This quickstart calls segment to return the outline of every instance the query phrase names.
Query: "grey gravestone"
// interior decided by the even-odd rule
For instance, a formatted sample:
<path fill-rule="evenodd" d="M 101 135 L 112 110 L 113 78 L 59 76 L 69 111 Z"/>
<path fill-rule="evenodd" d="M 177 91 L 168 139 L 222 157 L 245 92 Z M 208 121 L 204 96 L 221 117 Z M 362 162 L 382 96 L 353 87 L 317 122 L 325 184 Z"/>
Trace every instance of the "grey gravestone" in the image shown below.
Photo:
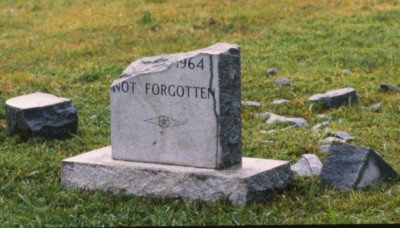
<path fill-rule="evenodd" d="M 99 189 L 115 193 L 143 196 L 150 195 L 214 201 L 227 198 L 234 204 L 241 204 L 260 200 L 290 184 L 290 163 L 283 161 L 241 157 L 240 82 L 240 54 L 238 45 L 220 43 L 198 51 L 140 59 L 131 64 L 111 86 L 111 146 L 89 152 L 64 160 L 62 170 L 62 185 L 67 188 Z"/>
<path fill-rule="evenodd" d="M 195 52 L 166 55 L 140 59 L 132 63 L 112 85 L 110 89 L 111 131 L 112 157 L 119 160 L 147 162 L 213 168 L 224 168 L 241 163 L 241 123 L 240 112 L 241 104 L 240 81 L 240 54 L 238 45 L 224 44 L 219 44 Z"/>
<path fill-rule="evenodd" d="M 347 144 L 343 144 L 333 143 L 330 147 L 327 160 L 323 165 L 320 177 L 323 183 L 329 186 L 336 187 L 342 190 L 359 189 L 369 186 L 373 187 L 382 180 L 387 179 L 398 179 L 398 175 L 376 152 L 369 148 L 356 146 Z"/>
<path fill-rule="evenodd" d="M 312 154 L 303 154 L 301 158 L 298 162 L 291 166 L 291 169 L 296 175 L 301 176 L 305 176 L 320 175 L 322 167 L 322 163 L 321 162 L 316 155 Z"/>
<path fill-rule="evenodd" d="M 339 89 L 330 91 L 323 94 L 315 94 L 308 98 L 308 101 L 313 102 L 321 102 L 323 107 L 326 108 L 330 108 L 339 107 L 343 105 L 353 104 L 358 102 L 358 100 L 355 89 L 351 88 L 342 88 L 344 89 Z"/>
<path fill-rule="evenodd" d="M 32 137 L 46 139 L 64 139 L 68 137 L 72 134 L 76 134 L 78 126 L 78 117 L 76 109 L 71 99 L 57 97 L 53 95 L 38 92 L 13 98 L 6 101 L 5 110 L 7 126 L 9 135 L 19 135 L 25 139 Z"/>

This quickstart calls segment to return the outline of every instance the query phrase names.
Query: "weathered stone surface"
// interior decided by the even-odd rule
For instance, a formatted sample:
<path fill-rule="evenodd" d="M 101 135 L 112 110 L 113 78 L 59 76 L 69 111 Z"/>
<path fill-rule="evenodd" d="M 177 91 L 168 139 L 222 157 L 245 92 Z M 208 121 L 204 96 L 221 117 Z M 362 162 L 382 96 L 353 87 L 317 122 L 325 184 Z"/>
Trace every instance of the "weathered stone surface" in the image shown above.
<path fill-rule="evenodd" d="M 269 69 L 265 74 L 265 76 L 275 75 L 279 73 L 279 71 L 277 69 L 273 68 Z"/>
<path fill-rule="evenodd" d="M 336 137 L 337 138 L 342 139 L 346 142 L 349 142 L 353 140 L 355 138 L 346 132 L 342 131 L 338 131 L 332 132 L 333 131 L 329 132 L 328 131 L 328 136 Z"/>
<path fill-rule="evenodd" d="M 400 90 L 396 87 L 390 84 L 381 84 L 380 86 L 383 90 L 388 91 L 396 92 L 400 92 Z"/>
<path fill-rule="evenodd" d="M 243 158 L 242 165 L 223 170 L 156 164 L 115 160 L 111 159 L 111 147 L 106 147 L 63 160 L 61 175 L 61 182 L 64 187 L 69 189 L 78 188 L 89 190 L 100 190 L 117 194 L 121 193 L 129 195 L 142 196 L 149 195 L 167 197 L 180 197 L 184 199 L 199 199 L 205 201 L 214 201 L 227 199 L 235 205 L 264 201 L 266 197 L 284 188 L 290 184 L 290 164 L 284 161 L 250 158 Z"/>
<path fill-rule="evenodd" d="M 389 179 L 399 179 L 398 175 L 376 152 L 369 148 L 350 145 L 348 144 L 341 144 L 333 143 L 329 149 L 327 161 L 324 163 L 320 177 L 323 183 L 329 186 L 336 187 L 342 190 L 359 189 L 369 186 L 373 187 L 382 180 Z"/>
<path fill-rule="evenodd" d="M 290 79 L 283 77 L 281 77 L 276 80 L 275 81 L 276 84 L 283 85 L 289 85 L 291 84 L 291 80 L 288 80 Z"/>
<path fill-rule="evenodd" d="M 286 117 L 278 115 L 272 113 L 268 113 L 269 118 L 268 119 L 266 122 L 266 124 L 271 124 L 279 122 L 283 122 L 298 126 L 299 127 L 308 127 L 308 123 L 307 122 L 304 118 L 300 117 L 293 118 L 289 117 Z"/>
<path fill-rule="evenodd" d="M 278 100 L 274 100 L 272 103 L 276 105 L 284 104 L 289 102 L 289 100 L 284 99 L 280 99 Z"/>
<path fill-rule="evenodd" d="M 316 155 L 312 154 L 303 154 L 301 158 L 298 162 L 291 166 L 291 169 L 296 175 L 301 176 L 305 176 L 320 175 L 322 167 L 322 163 L 321 162 Z"/>
<path fill-rule="evenodd" d="M 260 102 L 252 101 L 243 101 L 240 103 L 244 106 L 249 106 L 259 108 L 261 107 L 261 103 Z"/>
<path fill-rule="evenodd" d="M 313 131 L 315 131 L 321 128 L 322 127 L 328 127 L 329 125 L 329 121 L 325 121 L 323 122 L 315 125 L 310 129 Z"/>
<path fill-rule="evenodd" d="M 239 46 L 233 44 L 219 43 L 207 48 L 192 52 L 158 56 L 140 59 L 132 63 L 110 87 L 111 127 L 111 139 L 114 159 L 122 160 L 193 166 L 209 168 L 226 168 L 241 163 L 241 124 L 240 53 Z"/>
<path fill-rule="evenodd" d="M 71 99 L 57 97 L 53 95 L 44 93 L 37 92 L 31 94 L 20 96 L 7 100 L 5 106 L 6 121 L 9 135 L 20 135 L 24 140 L 31 137 L 40 138 L 47 140 L 54 139 L 64 139 L 68 137 L 72 134 L 76 134 L 78 126 L 78 117 L 76 109 Z"/>
<path fill-rule="evenodd" d="M 343 105 L 353 104 L 358 102 L 358 101 L 355 89 L 351 88 L 342 88 L 344 89 L 339 89 L 330 91 L 323 94 L 315 94 L 308 98 L 308 101 L 313 102 L 321 102 L 323 107 L 326 108 L 330 108 L 339 107 Z"/>

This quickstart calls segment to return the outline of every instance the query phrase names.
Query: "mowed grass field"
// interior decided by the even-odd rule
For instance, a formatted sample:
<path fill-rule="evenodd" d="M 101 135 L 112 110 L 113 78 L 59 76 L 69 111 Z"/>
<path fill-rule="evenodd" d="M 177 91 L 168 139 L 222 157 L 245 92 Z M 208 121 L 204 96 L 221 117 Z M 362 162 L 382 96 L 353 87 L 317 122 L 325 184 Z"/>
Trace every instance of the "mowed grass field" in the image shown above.
<path fill-rule="evenodd" d="M 314 153 L 324 162 L 327 154 L 319 150 L 319 141 L 325 137 L 325 133 L 304 128 L 289 128 L 282 124 L 267 126 L 264 118 L 254 118 L 255 113 L 268 111 L 285 116 L 306 118 L 311 126 L 323 121 L 316 116 L 323 114 L 330 117 L 330 129 L 346 131 L 355 137 L 353 144 L 367 146 L 378 152 L 396 171 L 400 173 L 400 94 L 382 91 L 379 84 L 387 83 L 400 87 L 400 0 L 335 0 L 317 1 L 305 0 L 287 1 L 269 0 L 183 1 L 179 0 L 71 1 L 52 0 L 34 1 L 0 0 L 0 101 L 3 106 L 8 98 L 39 91 L 73 99 L 79 115 L 79 133 L 66 141 L 22 140 L 18 137 L 7 137 L 4 108 L 0 110 L 0 226 L 98 226 L 288 224 L 387 223 L 400 223 L 400 182 L 384 182 L 374 188 L 345 192 L 323 186 L 317 177 L 293 177 L 291 187 L 262 203 L 235 207 L 224 201 L 209 203 L 168 198 L 115 196 L 107 193 L 62 189 L 60 181 L 61 161 L 66 158 L 110 144 L 109 86 L 131 62 L 141 57 L 196 50 L 220 42 L 237 43 L 241 48 L 242 99 L 262 102 L 262 108 L 242 107 L 243 156 L 286 160 L 295 163 L 303 153 Z M 360 103 L 348 107 L 326 110 L 307 102 L 307 98 L 313 94 L 351 86 L 356 89 Z M 277 86 L 274 81 L 281 76 L 292 79 L 291 86 Z M 265 77 L 264 73 L 273 66 L 279 70 L 278 76 Z M 279 106 L 272 105 L 273 99 L 289 99 L 289 103 Z M 368 106 L 383 101 L 381 109 L 377 111 L 369 110 Z M 284 129 L 271 134 L 261 134 L 260 130 Z M 342 74 L 343 69 L 351 70 L 351 74 Z M 274 143 L 263 143 L 266 139 Z"/>

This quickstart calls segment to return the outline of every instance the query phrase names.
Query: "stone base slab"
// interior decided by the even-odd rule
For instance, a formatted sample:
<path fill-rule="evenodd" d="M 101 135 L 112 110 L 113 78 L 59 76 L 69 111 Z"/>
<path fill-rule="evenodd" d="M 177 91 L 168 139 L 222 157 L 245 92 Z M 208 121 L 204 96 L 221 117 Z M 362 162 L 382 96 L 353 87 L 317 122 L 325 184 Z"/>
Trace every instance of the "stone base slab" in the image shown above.
<path fill-rule="evenodd" d="M 79 188 L 87 190 L 100 190 L 117 194 L 123 194 L 139 196 L 145 196 L 180 197 L 184 199 L 199 199 L 205 201 L 215 201 L 227 198 L 232 204 L 237 205 L 253 202 L 259 202 L 265 200 L 267 195 L 271 195 L 291 184 L 290 173 L 290 163 L 285 161 L 242 157 L 242 164 L 228 169 L 219 170 L 203 168 L 147 163 L 113 160 L 111 156 L 111 145 L 66 159 L 62 161 L 61 183 L 67 189 Z"/>

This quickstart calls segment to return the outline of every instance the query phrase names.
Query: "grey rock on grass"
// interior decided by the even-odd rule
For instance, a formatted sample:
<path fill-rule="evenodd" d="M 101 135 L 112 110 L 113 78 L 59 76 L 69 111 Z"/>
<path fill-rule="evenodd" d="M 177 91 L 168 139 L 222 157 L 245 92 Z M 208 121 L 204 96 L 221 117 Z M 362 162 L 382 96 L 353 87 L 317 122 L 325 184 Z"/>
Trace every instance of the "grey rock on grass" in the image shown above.
<path fill-rule="evenodd" d="M 308 98 L 308 101 L 313 102 L 321 102 L 323 107 L 326 108 L 332 108 L 339 107 L 343 105 L 353 104 L 358 102 L 358 100 L 355 89 L 351 88 L 347 87 L 349 88 L 345 88 L 329 91 L 323 94 L 315 94 Z"/>
<path fill-rule="evenodd" d="M 322 152 L 328 152 L 331 145 L 332 144 L 326 144 L 324 145 L 320 145 L 319 148 Z"/>
<path fill-rule="evenodd" d="M 243 106 L 247 106 L 259 108 L 261 107 L 261 103 L 260 102 L 252 101 L 241 101 L 241 103 Z"/>
<path fill-rule="evenodd" d="M 269 117 L 267 121 L 266 120 L 266 124 L 271 124 L 275 123 L 282 122 L 297 126 L 298 127 L 308 127 L 308 123 L 307 122 L 304 118 L 300 117 L 296 117 L 294 118 L 290 117 L 286 117 L 278 115 L 272 113 L 268 113 Z"/>
<path fill-rule="evenodd" d="M 381 103 L 377 103 L 370 106 L 369 107 L 370 110 L 375 110 L 373 111 L 378 110 L 381 108 L 383 102 L 379 102 Z"/>
<path fill-rule="evenodd" d="M 289 85 L 291 84 L 291 80 L 288 79 L 284 77 L 281 77 L 276 80 L 275 81 L 276 84 L 281 85 Z"/>
<path fill-rule="evenodd" d="M 275 100 L 272 102 L 275 106 L 276 105 L 284 104 L 289 102 L 289 100 L 283 99 L 277 99 L 279 100 Z"/>
<path fill-rule="evenodd" d="M 328 136 L 330 136 L 345 140 L 347 142 L 351 141 L 355 138 L 346 132 L 342 131 L 337 131 L 335 132 L 328 132 Z"/>
<path fill-rule="evenodd" d="M 322 167 L 322 163 L 321 162 L 316 155 L 312 154 L 303 154 L 301 158 L 298 162 L 291 166 L 291 170 L 297 175 L 299 176 L 303 176 L 320 175 Z"/>
<path fill-rule="evenodd" d="M 279 71 L 277 69 L 273 68 L 269 69 L 265 74 L 265 76 L 275 75 L 279 73 Z"/>
<path fill-rule="evenodd" d="M 388 91 L 396 92 L 400 92 L 400 90 L 396 87 L 390 84 L 381 84 L 380 86 L 383 90 Z"/>
<path fill-rule="evenodd" d="M 320 177 L 322 182 L 326 185 L 337 188 L 342 190 L 359 189 L 369 186 L 372 187 L 376 186 L 381 180 L 391 179 L 398 180 L 399 177 L 395 170 L 382 159 L 376 152 L 369 148 L 345 144 L 341 144 L 333 143 L 330 147 L 327 160 L 323 165 Z"/>
<path fill-rule="evenodd" d="M 325 121 L 323 122 L 315 125 L 310 129 L 313 131 L 315 131 L 321 128 L 322 127 L 328 127 L 329 125 L 329 121 Z"/>
<path fill-rule="evenodd" d="M 342 72 L 342 74 L 347 75 L 351 74 L 351 71 L 348 69 L 343 69 Z"/>
<path fill-rule="evenodd" d="M 71 99 L 57 97 L 53 95 L 39 92 L 12 98 L 6 101 L 5 109 L 8 132 L 9 135 L 20 135 L 22 139 L 27 139 L 31 137 L 36 138 L 41 138 L 45 140 L 58 139 L 63 139 L 67 138 L 73 134 L 77 134 L 78 124 L 78 116 L 77 111 Z"/>
<path fill-rule="evenodd" d="M 321 143 L 324 144 L 329 144 L 335 142 L 345 143 L 346 141 L 346 140 L 330 136 L 331 137 L 328 137 L 322 140 Z"/>

